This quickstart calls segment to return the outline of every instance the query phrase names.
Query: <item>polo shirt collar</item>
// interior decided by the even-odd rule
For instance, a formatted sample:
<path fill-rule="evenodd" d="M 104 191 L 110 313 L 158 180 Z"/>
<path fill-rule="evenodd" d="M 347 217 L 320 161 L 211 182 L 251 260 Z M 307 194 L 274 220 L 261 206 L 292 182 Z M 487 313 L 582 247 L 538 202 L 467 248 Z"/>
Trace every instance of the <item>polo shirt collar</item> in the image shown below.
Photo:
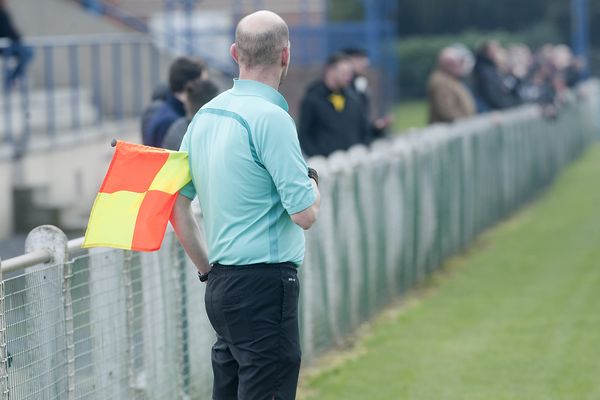
<path fill-rule="evenodd" d="M 282 108 L 287 112 L 289 108 L 288 104 L 284 97 L 276 90 L 266 84 L 253 80 L 244 80 L 236 78 L 234 80 L 233 93 L 247 95 L 253 95 L 261 97 L 270 102 Z"/>

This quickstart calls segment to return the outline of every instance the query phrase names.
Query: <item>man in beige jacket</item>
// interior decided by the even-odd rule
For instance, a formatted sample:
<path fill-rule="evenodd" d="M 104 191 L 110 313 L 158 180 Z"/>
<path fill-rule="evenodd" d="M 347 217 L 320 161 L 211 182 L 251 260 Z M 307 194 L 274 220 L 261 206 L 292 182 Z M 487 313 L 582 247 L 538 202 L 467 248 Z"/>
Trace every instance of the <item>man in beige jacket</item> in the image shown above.
<path fill-rule="evenodd" d="M 427 86 L 427 95 L 429 107 L 429 123 L 444 122 L 451 122 L 457 119 L 467 117 L 475 114 L 476 110 L 475 103 L 473 97 L 461 80 L 466 71 L 462 64 L 463 61 L 458 50 L 452 47 L 446 47 L 440 53 L 438 60 L 438 65 L 436 69 L 429 78 Z"/>

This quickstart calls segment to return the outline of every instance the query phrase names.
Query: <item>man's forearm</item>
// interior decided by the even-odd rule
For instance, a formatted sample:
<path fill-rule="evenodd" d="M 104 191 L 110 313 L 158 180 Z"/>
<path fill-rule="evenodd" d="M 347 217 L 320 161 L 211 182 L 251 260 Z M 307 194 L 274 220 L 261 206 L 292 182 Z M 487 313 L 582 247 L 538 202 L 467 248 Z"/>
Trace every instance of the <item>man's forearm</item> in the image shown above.
<path fill-rule="evenodd" d="M 320 193 L 317 184 L 315 180 L 311 178 L 310 181 L 312 183 L 313 189 L 316 195 L 315 200 L 311 206 L 304 210 L 300 212 L 291 215 L 292 221 L 299 226 L 305 230 L 309 229 L 313 225 L 316 220 L 318 216 L 320 205 Z"/>
<path fill-rule="evenodd" d="M 198 225 L 193 215 L 191 208 L 191 201 L 184 196 L 179 195 L 176 201 L 171 217 L 171 222 L 176 234 L 184 249 L 200 273 L 205 274 L 210 270 L 207 254 L 202 242 Z"/>

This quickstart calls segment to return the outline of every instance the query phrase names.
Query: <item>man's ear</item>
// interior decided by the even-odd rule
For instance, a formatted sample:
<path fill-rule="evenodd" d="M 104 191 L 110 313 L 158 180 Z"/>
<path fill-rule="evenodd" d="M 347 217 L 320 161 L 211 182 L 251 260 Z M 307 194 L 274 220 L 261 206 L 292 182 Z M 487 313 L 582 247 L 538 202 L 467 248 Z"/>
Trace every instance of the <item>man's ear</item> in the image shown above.
<path fill-rule="evenodd" d="M 239 64 L 239 60 L 237 48 L 235 43 L 233 43 L 230 47 L 230 54 L 234 61 Z"/>
<path fill-rule="evenodd" d="M 291 56 L 290 47 L 289 43 L 288 46 L 287 46 L 282 49 L 281 64 L 282 67 L 285 67 L 289 65 Z"/>

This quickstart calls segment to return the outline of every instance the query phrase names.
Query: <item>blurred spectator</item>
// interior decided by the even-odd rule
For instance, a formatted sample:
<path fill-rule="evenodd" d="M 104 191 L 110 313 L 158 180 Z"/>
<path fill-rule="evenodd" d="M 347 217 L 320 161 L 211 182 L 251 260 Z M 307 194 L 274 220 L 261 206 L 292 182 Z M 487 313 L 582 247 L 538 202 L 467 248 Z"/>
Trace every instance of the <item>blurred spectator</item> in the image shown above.
<path fill-rule="evenodd" d="M 15 62 L 15 66 L 11 68 L 10 66 L 6 68 L 5 72 L 4 81 L 5 88 L 9 89 L 13 87 L 16 81 L 24 76 L 27 66 L 33 57 L 33 50 L 22 43 L 20 34 L 13 24 L 6 7 L 5 0 L 0 0 L 0 39 L 8 39 L 10 42 L 8 47 L 0 47 L 0 54 L 7 58 L 14 58 Z"/>
<path fill-rule="evenodd" d="M 554 69 L 553 83 L 558 96 L 559 96 L 561 100 L 568 88 L 566 81 L 566 73 L 573 60 L 573 55 L 569 47 L 565 45 L 558 45 L 553 47 L 552 56 L 552 62 Z"/>
<path fill-rule="evenodd" d="M 186 116 L 178 119 L 170 127 L 163 141 L 162 147 L 171 150 L 179 150 L 183 138 L 192 119 L 199 109 L 218 94 L 218 88 L 212 81 L 203 79 L 197 79 L 186 84 L 185 89 L 184 107 L 186 111 Z"/>
<path fill-rule="evenodd" d="M 183 103 L 185 95 L 185 85 L 189 82 L 201 77 L 205 71 L 205 68 L 201 62 L 184 57 L 175 60 L 172 64 L 169 71 L 169 84 L 170 92 L 162 105 L 158 107 L 150 118 L 145 130 L 142 132 L 143 138 L 143 143 L 150 146 L 161 147 L 164 138 L 171 125 L 178 119 L 185 116 L 185 109 Z"/>
<path fill-rule="evenodd" d="M 474 79 L 477 107 L 479 112 L 494 110 L 505 109 L 519 104 L 519 100 L 515 92 L 517 89 L 517 82 L 512 76 L 508 74 L 508 66 L 506 52 L 497 41 L 492 40 L 484 43 L 478 50 L 476 56 L 476 62 L 474 68 Z"/>
<path fill-rule="evenodd" d="M 371 119 L 371 103 L 369 91 L 369 84 L 367 76 L 370 63 L 367 51 L 359 48 L 346 48 L 341 52 L 348 57 L 352 64 L 353 70 L 353 78 L 350 88 L 353 89 L 362 102 L 367 118 Z M 370 126 L 371 134 L 373 138 L 379 138 L 384 136 L 386 128 L 391 124 L 391 116 L 387 115 L 373 121 Z"/>
<path fill-rule="evenodd" d="M 155 87 L 152 92 L 151 101 L 150 105 L 143 110 L 141 118 L 141 132 L 147 132 L 149 123 L 153 116 L 160 107 L 164 104 L 170 93 L 169 87 L 167 83 L 162 82 Z"/>
<path fill-rule="evenodd" d="M 534 92 L 531 96 L 526 96 L 524 100 L 526 101 L 537 102 L 541 104 L 551 104 L 554 102 L 555 94 L 555 90 L 553 84 L 553 80 L 554 70 L 551 64 L 552 45 L 545 45 L 534 55 L 534 61 L 528 74 L 529 80 L 532 86 L 538 92 Z"/>
<path fill-rule="evenodd" d="M 457 56 L 460 60 L 461 68 L 460 74 L 463 79 L 469 77 L 473 70 L 475 63 L 475 57 L 471 51 L 468 47 L 461 43 L 453 43 L 450 47 L 456 50 Z"/>
<path fill-rule="evenodd" d="M 357 93 L 361 101 L 363 101 L 366 108 L 368 108 L 370 100 L 367 92 L 369 87 L 367 75 L 370 64 L 370 61 L 366 50 L 357 48 L 347 48 L 342 51 L 348 58 L 352 65 L 352 69 L 353 75 L 350 87 L 352 89 Z"/>
<path fill-rule="evenodd" d="M 470 69 L 473 65 L 465 65 L 468 61 L 460 50 L 454 47 L 446 47 L 440 53 L 438 59 L 438 65 L 435 71 L 431 75 L 428 81 L 427 94 L 429 106 L 429 119 L 431 123 L 440 122 L 449 122 L 462 118 L 474 115 L 476 111 L 473 97 L 461 79 L 470 73 Z"/>
<path fill-rule="evenodd" d="M 507 62 L 509 73 L 518 79 L 526 79 L 527 75 L 532 67 L 533 59 L 531 51 L 525 44 L 516 43 L 508 46 L 507 49 Z"/>
<path fill-rule="evenodd" d="M 555 79 L 553 81 L 555 89 L 557 93 L 557 99 L 559 102 L 563 101 L 569 88 L 573 88 L 575 86 L 585 78 L 586 68 L 584 59 L 574 56 L 571 50 L 568 46 L 561 44 L 554 47 L 552 51 L 552 64 L 554 68 Z"/>
<path fill-rule="evenodd" d="M 330 56 L 325 66 L 322 79 L 310 85 L 301 103 L 299 127 L 299 139 L 303 152 L 308 156 L 320 155 L 327 156 L 337 150 L 344 150 L 356 144 L 368 144 L 371 140 L 370 124 L 367 117 L 363 103 L 354 90 L 349 88 L 353 77 L 353 69 L 352 64 L 348 57 L 340 53 L 336 53 Z"/>
<path fill-rule="evenodd" d="M 524 44 L 516 44 L 512 44 L 507 47 L 507 63 L 509 73 L 515 81 L 515 87 L 514 91 L 519 101 L 523 103 L 534 102 L 542 102 L 542 89 L 541 85 L 535 83 L 532 78 L 533 64 L 533 56 L 529 47 Z"/>
<path fill-rule="evenodd" d="M 580 57 L 573 57 L 570 64 L 566 69 L 564 75 L 565 80 L 568 87 L 571 88 L 575 86 L 585 78 L 586 68 L 586 64 L 584 59 Z"/>

